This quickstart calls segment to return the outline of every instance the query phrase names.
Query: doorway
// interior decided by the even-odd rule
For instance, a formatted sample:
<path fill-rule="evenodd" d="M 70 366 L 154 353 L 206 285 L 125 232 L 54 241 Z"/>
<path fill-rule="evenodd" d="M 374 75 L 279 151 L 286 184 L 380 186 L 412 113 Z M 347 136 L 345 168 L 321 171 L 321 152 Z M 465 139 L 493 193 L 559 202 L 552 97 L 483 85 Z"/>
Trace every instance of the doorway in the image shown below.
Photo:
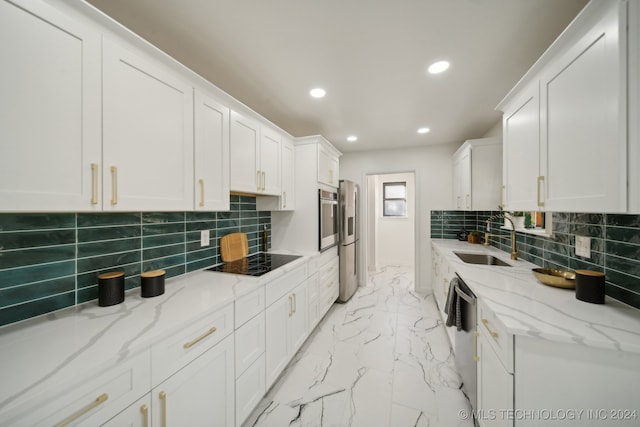
<path fill-rule="evenodd" d="M 391 266 L 397 266 L 415 271 L 415 229 L 416 225 L 415 192 L 415 173 L 411 172 L 368 175 L 367 180 L 366 233 L 367 237 L 366 258 L 367 272 L 378 271 Z"/>

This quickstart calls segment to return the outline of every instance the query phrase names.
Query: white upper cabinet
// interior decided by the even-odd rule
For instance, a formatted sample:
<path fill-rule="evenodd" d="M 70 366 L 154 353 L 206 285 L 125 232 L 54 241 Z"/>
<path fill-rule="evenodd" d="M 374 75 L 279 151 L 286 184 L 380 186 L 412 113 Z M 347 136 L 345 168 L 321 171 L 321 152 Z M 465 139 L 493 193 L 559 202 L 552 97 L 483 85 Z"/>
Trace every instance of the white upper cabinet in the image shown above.
<path fill-rule="evenodd" d="M 100 72 L 100 34 L 82 23 L 68 17 L 39 0 L 24 1 L 0 1 L 0 55 L 3 59 L 0 95 L 0 211 L 77 211 L 100 210 L 102 202 L 100 193 L 101 143 L 100 111 L 101 101 Z"/>
<path fill-rule="evenodd" d="M 103 44 L 103 157 L 104 202 L 104 210 L 193 210 L 193 89 L 189 84 L 146 56 L 104 39 Z"/>
<path fill-rule="evenodd" d="M 503 176 L 505 207 L 510 210 L 525 210 L 542 209 L 550 211 L 591 212 L 627 212 L 627 188 L 627 179 L 637 172 L 628 173 L 628 161 L 627 150 L 633 150 L 633 141 L 627 139 L 627 1 L 590 2 L 577 18 L 563 33 L 498 107 L 503 111 L 504 153 L 504 172 Z"/>
<path fill-rule="evenodd" d="M 501 156 L 502 146 L 497 138 L 482 138 L 467 141 L 452 155 L 453 179 L 453 208 L 464 210 L 496 210 L 500 204 L 501 178 Z"/>
<path fill-rule="evenodd" d="M 503 123 L 503 185 L 501 197 L 501 205 L 508 210 L 526 211 L 539 209 L 537 200 L 538 194 L 537 189 L 540 172 L 539 156 L 540 150 L 540 126 L 538 85 L 537 81 L 523 90 L 521 94 L 504 108 Z"/>
<path fill-rule="evenodd" d="M 231 190 L 253 194 L 280 196 L 281 188 L 280 179 L 280 155 L 281 135 L 269 128 L 263 126 L 257 121 L 232 111 L 231 116 L 230 155 L 231 161 L 231 182 L 230 186 Z"/>
<path fill-rule="evenodd" d="M 195 168 L 195 210 L 220 211 L 229 210 L 229 121 L 230 109 L 197 89 L 194 94 L 195 136 L 194 164 Z"/>
<path fill-rule="evenodd" d="M 453 195 L 453 205 L 455 209 L 462 209 L 467 210 L 471 209 L 471 147 L 467 145 L 455 153 L 452 160 L 453 174 L 453 184 L 454 188 Z"/>
<path fill-rule="evenodd" d="M 231 111 L 230 138 L 230 187 L 232 191 L 255 193 L 260 191 L 261 187 L 261 175 L 259 169 L 259 157 L 260 126 L 258 122 L 243 116 L 234 111 Z"/>
<path fill-rule="evenodd" d="M 281 153 L 281 168 L 282 172 L 281 176 L 282 180 L 281 210 L 295 210 L 295 148 L 293 142 L 283 137 Z"/>
<path fill-rule="evenodd" d="M 335 152 L 321 142 L 318 145 L 318 182 L 337 188 L 339 185 L 339 154 Z"/>
<path fill-rule="evenodd" d="M 282 136 L 277 132 L 263 126 L 261 129 L 260 148 L 260 170 L 262 182 L 262 193 L 270 195 L 281 196 L 281 146 Z"/>
<path fill-rule="evenodd" d="M 554 61 L 548 67 L 541 76 L 541 170 L 544 170 L 545 208 L 551 211 L 593 211 L 622 212 L 626 210 L 627 179 L 626 150 L 627 139 L 626 120 L 626 3 L 610 2 L 598 18 L 584 34 Z"/>

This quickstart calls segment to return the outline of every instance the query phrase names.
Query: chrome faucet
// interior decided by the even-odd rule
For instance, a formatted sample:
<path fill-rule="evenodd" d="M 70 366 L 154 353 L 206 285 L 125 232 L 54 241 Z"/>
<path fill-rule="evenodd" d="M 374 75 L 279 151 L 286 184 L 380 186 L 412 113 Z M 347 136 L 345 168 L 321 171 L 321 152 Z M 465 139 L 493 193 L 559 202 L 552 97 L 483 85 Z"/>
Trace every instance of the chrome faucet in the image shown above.
<path fill-rule="evenodd" d="M 485 240 L 484 245 L 489 247 L 489 237 L 496 237 L 501 238 L 505 236 L 497 234 L 490 234 L 490 222 L 495 219 L 502 218 L 508 220 L 511 224 L 512 228 L 511 233 L 511 260 L 518 260 L 518 252 L 516 244 L 516 233 L 514 224 L 512 220 L 503 213 L 499 213 L 491 216 L 486 220 L 486 225 Z"/>

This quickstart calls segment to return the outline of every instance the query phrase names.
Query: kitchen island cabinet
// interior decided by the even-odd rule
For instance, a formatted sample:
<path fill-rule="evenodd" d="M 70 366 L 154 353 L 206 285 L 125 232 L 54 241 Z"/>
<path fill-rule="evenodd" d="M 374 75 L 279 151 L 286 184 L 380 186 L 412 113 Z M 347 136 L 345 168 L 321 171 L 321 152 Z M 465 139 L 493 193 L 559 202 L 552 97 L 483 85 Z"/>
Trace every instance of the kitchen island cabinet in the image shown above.
<path fill-rule="evenodd" d="M 42 1 L 29 0 L 25 1 L 0 1 L 0 55 L 4 58 L 0 92 L 2 96 L 0 111 L 0 143 L 2 154 L 0 160 L 0 210 L 17 212 L 38 211 L 89 211 L 102 209 L 101 175 L 101 80 L 100 33 L 89 25 L 73 19 Z"/>

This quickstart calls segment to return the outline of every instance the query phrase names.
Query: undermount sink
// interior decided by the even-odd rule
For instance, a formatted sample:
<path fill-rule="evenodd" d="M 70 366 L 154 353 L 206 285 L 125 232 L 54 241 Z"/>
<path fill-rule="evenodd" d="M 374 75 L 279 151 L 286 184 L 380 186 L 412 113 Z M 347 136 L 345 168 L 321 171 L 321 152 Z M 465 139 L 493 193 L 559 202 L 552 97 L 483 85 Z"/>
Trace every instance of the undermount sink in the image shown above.
<path fill-rule="evenodd" d="M 496 266 L 503 266 L 510 267 L 511 265 L 492 255 L 473 253 L 457 252 L 453 253 L 464 262 L 471 264 L 487 265 Z"/>

